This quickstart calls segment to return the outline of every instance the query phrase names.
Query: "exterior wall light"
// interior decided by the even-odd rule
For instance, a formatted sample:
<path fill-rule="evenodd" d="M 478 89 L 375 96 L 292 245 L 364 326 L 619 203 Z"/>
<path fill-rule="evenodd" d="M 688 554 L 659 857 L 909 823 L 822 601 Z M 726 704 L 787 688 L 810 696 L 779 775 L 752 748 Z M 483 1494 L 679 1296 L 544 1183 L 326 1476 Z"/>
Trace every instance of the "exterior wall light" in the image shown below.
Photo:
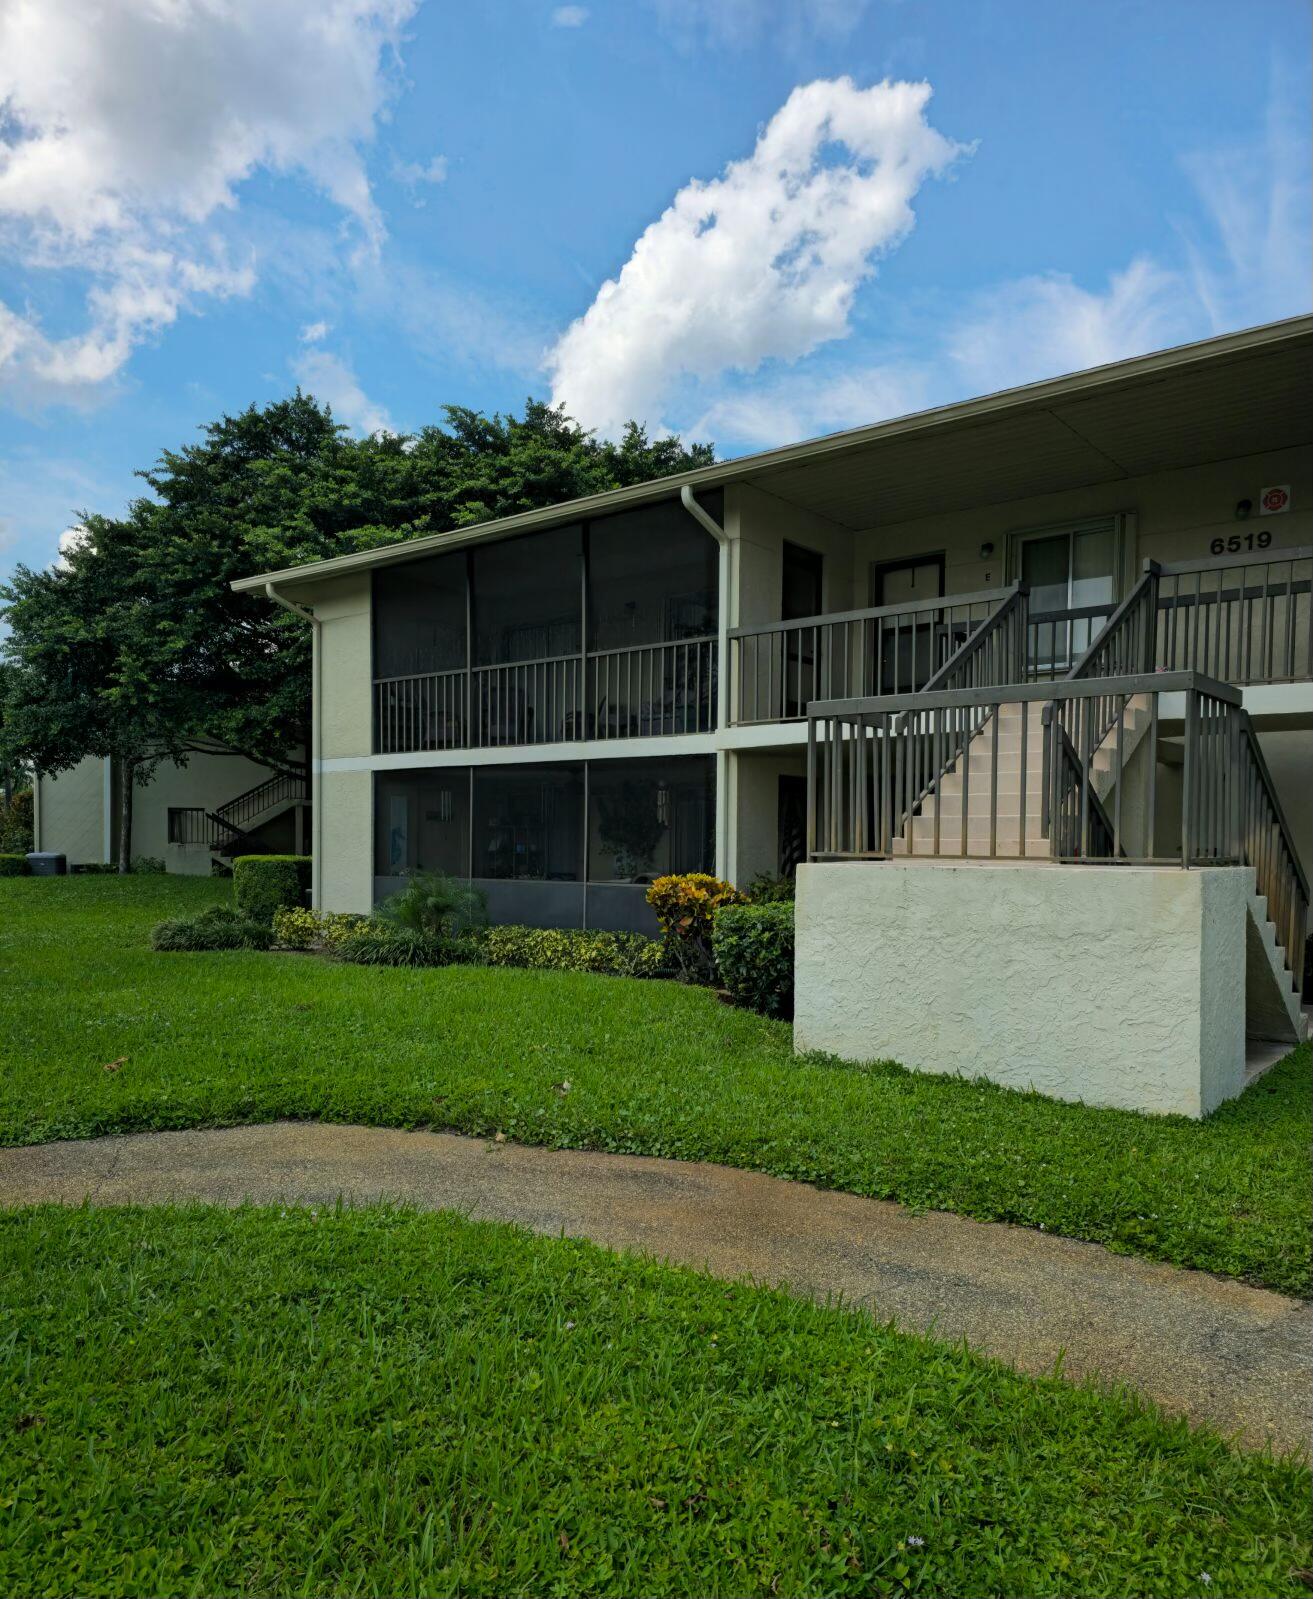
<path fill-rule="evenodd" d="M 1248 518 L 1252 509 L 1252 501 L 1247 498 L 1243 498 L 1236 503 L 1234 514 L 1237 520 L 1244 520 Z"/>
<path fill-rule="evenodd" d="M 980 546 L 979 557 L 982 560 L 988 560 L 994 555 L 995 545 L 991 542 L 985 542 Z"/>

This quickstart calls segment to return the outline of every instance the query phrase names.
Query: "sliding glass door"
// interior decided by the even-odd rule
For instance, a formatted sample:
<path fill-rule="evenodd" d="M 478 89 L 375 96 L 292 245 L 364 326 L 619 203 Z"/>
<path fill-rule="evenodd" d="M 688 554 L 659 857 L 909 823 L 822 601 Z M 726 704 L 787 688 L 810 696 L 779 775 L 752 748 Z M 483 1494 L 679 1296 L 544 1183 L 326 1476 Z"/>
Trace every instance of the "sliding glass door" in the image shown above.
<path fill-rule="evenodd" d="M 1013 568 L 1015 576 L 1028 585 L 1031 628 L 1031 666 L 1045 676 L 1068 668 L 1082 655 L 1114 609 L 1119 555 L 1116 518 L 1108 518 L 1025 533 L 1014 538 Z"/>

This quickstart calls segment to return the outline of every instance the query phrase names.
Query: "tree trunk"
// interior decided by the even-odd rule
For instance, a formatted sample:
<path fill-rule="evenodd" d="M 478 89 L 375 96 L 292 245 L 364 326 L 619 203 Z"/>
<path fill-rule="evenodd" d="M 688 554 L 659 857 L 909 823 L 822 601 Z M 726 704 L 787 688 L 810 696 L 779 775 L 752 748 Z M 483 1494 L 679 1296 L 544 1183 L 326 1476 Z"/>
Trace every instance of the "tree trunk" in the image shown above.
<path fill-rule="evenodd" d="M 118 873 L 129 874 L 131 867 L 131 843 L 133 808 L 133 791 L 135 783 L 136 761 L 124 760 L 120 764 L 121 773 L 118 863 Z"/>

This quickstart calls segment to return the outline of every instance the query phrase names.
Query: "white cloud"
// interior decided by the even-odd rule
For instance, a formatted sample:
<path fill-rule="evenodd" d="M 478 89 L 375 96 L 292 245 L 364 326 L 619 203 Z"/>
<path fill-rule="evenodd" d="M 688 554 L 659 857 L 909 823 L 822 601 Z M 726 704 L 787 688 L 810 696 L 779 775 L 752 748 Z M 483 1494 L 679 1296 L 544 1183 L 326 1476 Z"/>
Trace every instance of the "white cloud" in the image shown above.
<path fill-rule="evenodd" d="M 32 313 L 6 308 L 0 327 L 0 383 L 24 399 L 76 398 L 118 374 L 136 344 L 209 297 L 249 292 L 255 277 L 250 259 L 232 261 L 222 241 L 224 220 L 237 208 L 240 185 L 258 169 L 308 179 L 348 215 L 369 247 L 376 247 L 383 234 L 361 153 L 388 98 L 390 52 L 419 0 L 196 0 L 58 0 L 7 0 L 0 8 L 0 250 L 31 271 L 71 270 L 89 277 L 86 327 L 72 336 L 47 333 Z"/>
<path fill-rule="evenodd" d="M 330 405 L 336 418 L 357 433 L 365 435 L 396 431 L 385 408 L 370 399 L 363 390 L 353 369 L 343 359 L 329 351 L 315 347 L 306 351 L 292 363 L 294 373 L 303 387 L 320 401 Z"/>
<path fill-rule="evenodd" d="M 70 556 L 79 550 L 89 547 L 90 535 L 85 525 L 77 524 L 66 529 L 60 535 L 58 541 L 58 553 L 53 565 L 58 568 L 66 570 L 70 568 Z"/>
<path fill-rule="evenodd" d="M 931 92 L 927 84 L 884 83 L 862 90 L 845 78 L 798 87 L 761 133 L 752 156 L 730 164 L 719 179 L 687 183 L 661 218 L 643 233 L 618 278 L 603 285 L 587 312 L 570 326 L 548 355 L 555 399 L 587 426 L 613 433 L 631 416 L 658 426 L 665 403 L 681 380 L 714 378 L 728 370 L 752 372 L 767 358 L 795 360 L 849 332 L 849 316 L 856 290 L 874 271 L 874 258 L 898 244 L 914 225 L 912 201 L 926 178 L 944 172 L 962 149 L 931 128 L 923 115 Z"/>
<path fill-rule="evenodd" d="M 393 165 L 393 175 L 400 182 L 409 187 L 414 187 L 420 184 L 430 184 L 435 185 L 444 183 L 449 175 L 449 161 L 445 155 L 437 154 L 424 163 L 395 161 Z"/>
<path fill-rule="evenodd" d="M 557 6 L 552 13 L 551 22 L 554 27 L 570 29 L 579 28 L 587 21 L 590 14 L 586 7 L 575 4 Z"/>
<path fill-rule="evenodd" d="M 303 344 L 316 344 L 322 342 L 327 336 L 330 331 L 330 324 L 322 319 L 302 326 L 300 337 Z"/>

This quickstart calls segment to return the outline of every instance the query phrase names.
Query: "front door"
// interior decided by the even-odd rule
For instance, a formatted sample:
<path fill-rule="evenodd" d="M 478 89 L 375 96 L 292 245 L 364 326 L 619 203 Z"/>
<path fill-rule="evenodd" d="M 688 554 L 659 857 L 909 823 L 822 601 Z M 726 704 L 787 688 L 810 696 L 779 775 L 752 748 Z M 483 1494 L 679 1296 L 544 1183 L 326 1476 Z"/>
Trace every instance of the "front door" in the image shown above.
<path fill-rule="evenodd" d="M 912 614 L 907 619 L 897 617 L 882 619 L 865 657 L 876 665 L 876 680 L 867 689 L 876 693 L 903 693 L 918 690 L 938 667 L 936 615 L 933 611 Z M 876 608 L 888 608 L 944 597 L 945 560 L 943 554 L 932 554 L 897 562 L 873 563 L 870 576 L 870 604 Z"/>
<path fill-rule="evenodd" d="M 819 552 L 784 541 L 782 555 L 781 620 L 786 622 L 818 616 L 822 611 L 823 555 Z M 784 633 L 783 690 L 783 715 L 791 719 L 805 714 L 807 703 L 821 686 L 817 647 L 818 632 L 809 629 L 790 629 Z"/>

